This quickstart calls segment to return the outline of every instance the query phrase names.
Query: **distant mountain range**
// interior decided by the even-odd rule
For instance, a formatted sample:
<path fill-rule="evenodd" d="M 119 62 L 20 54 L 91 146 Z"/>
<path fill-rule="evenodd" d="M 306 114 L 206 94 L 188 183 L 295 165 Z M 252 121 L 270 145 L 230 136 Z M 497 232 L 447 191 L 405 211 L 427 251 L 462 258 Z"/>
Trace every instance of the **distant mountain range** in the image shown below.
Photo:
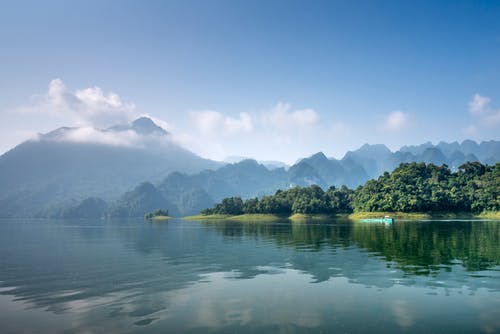
<path fill-rule="evenodd" d="M 186 173 L 194 173 L 207 169 L 215 169 L 225 164 L 202 158 L 184 149 L 173 142 L 169 133 L 147 118 L 139 118 L 131 124 L 116 126 L 104 130 L 89 128 L 63 128 L 41 135 L 35 140 L 26 141 L 0 156 L 0 217 L 45 215 L 74 205 L 89 197 L 97 197 L 109 203 L 138 184 L 145 181 L 158 182 L 174 171 L 182 171 Z"/>
<path fill-rule="evenodd" d="M 316 184 L 324 188 L 343 185 L 353 188 L 365 183 L 369 179 L 376 178 L 386 171 L 391 171 L 401 163 L 413 161 L 447 165 L 453 169 L 468 161 L 479 161 L 490 165 L 500 161 L 500 141 L 489 141 L 478 143 L 470 140 L 450 143 L 441 142 L 435 146 L 430 142 L 415 146 L 404 146 L 398 151 L 392 152 L 384 145 L 364 145 L 357 150 L 347 152 L 341 160 L 327 158 L 321 151 L 290 166 L 275 161 L 263 162 L 236 157 L 228 158 L 235 163 L 220 162 L 204 159 L 179 146 L 171 140 L 171 135 L 148 118 L 142 117 L 130 124 L 117 125 L 106 129 L 80 128 L 61 128 L 20 144 L 0 157 L 0 217 L 98 217 L 106 215 L 120 217 L 142 216 L 146 212 L 159 208 L 169 209 L 172 215 L 194 214 L 228 196 L 254 197 L 273 193 L 278 189 Z"/>

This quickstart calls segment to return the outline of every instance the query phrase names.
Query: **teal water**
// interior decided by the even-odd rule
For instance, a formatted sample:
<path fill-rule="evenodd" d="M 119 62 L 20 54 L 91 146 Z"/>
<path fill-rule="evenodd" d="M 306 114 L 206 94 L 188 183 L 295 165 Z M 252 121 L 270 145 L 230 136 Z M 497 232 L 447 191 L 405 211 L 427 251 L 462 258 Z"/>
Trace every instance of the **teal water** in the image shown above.
<path fill-rule="evenodd" d="M 5 333 L 208 333 L 375 333 L 403 332 L 408 333 L 500 333 L 500 222 L 484 221 L 453 221 L 397 222 L 391 225 L 354 223 L 347 221 L 333 221 L 326 223 L 270 223 L 210 222 L 172 220 L 162 223 L 147 223 L 140 220 L 0 220 L 0 332 Z"/>

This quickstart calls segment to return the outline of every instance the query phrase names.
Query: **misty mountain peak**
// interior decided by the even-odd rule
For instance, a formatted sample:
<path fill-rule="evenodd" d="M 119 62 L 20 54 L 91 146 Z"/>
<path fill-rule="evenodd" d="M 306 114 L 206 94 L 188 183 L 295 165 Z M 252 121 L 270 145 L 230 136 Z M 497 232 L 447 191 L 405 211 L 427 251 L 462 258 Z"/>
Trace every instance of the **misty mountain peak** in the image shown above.
<path fill-rule="evenodd" d="M 320 161 L 327 161 L 329 160 L 325 155 L 323 152 L 318 152 L 309 157 L 309 160 Z"/>
<path fill-rule="evenodd" d="M 250 158 L 246 158 L 237 163 L 242 164 L 247 164 L 258 165 L 259 163 L 258 164 L 257 160 Z"/>
<path fill-rule="evenodd" d="M 56 129 L 47 133 L 43 134 L 40 135 L 40 138 L 45 139 L 58 139 L 62 137 L 69 132 L 74 130 L 78 128 L 75 127 L 60 127 Z"/>
<path fill-rule="evenodd" d="M 360 152 L 372 152 L 390 154 L 391 152 L 390 150 L 386 145 L 382 144 L 369 144 L 365 143 L 360 149 L 357 150 Z"/>
<path fill-rule="evenodd" d="M 159 134 L 160 135 L 168 135 L 168 132 L 166 130 L 159 126 L 155 123 L 150 118 L 146 117 L 141 117 L 132 122 L 131 128 L 137 133 L 141 135 Z"/>
<path fill-rule="evenodd" d="M 367 159 L 382 158 L 386 158 L 392 154 L 388 147 L 383 144 L 365 144 L 357 150 L 352 151 L 348 151 L 345 155 L 343 159 L 350 158 L 358 159 L 359 158 Z"/>

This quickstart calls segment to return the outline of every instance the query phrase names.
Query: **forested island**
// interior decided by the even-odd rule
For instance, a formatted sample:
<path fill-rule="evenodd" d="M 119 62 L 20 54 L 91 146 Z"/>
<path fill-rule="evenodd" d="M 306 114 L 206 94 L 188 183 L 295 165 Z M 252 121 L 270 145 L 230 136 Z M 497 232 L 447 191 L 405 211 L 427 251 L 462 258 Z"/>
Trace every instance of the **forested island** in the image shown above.
<path fill-rule="evenodd" d="M 234 216 L 246 214 L 268 214 L 286 216 L 297 214 L 318 215 L 348 214 L 366 212 L 391 212 L 440 214 L 445 213 L 484 214 L 497 215 L 500 210 L 500 163 L 493 165 L 484 165 L 479 162 L 468 162 L 462 165 L 453 173 L 447 165 L 438 166 L 430 163 L 401 163 L 392 173 L 386 172 L 377 179 L 371 180 L 353 190 L 345 186 L 339 188 L 332 186 L 325 191 L 317 185 L 306 187 L 295 187 L 285 190 L 279 190 L 273 195 L 243 200 L 239 197 L 227 197 L 213 207 L 202 211 L 201 216 L 225 215 Z"/>
<path fill-rule="evenodd" d="M 161 209 L 157 209 L 153 211 L 145 214 L 144 218 L 146 219 L 144 220 L 165 220 L 170 218 L 169 215 L 169 211 L 167 210 Z"/>

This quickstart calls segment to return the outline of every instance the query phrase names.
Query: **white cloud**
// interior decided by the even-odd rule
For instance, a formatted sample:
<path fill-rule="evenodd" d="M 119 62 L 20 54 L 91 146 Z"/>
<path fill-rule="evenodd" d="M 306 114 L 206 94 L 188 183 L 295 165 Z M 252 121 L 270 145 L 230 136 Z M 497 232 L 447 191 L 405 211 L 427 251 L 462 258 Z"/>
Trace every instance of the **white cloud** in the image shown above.
<path fill-rule="evenodd" d="M 156 117 L 151 115 L 147 113 L 143 113 L 138 116 L 140 117 L 146 117 L 151 119 L 154 123 L 162 128 L 172 134 L 175 130 L 175 126 L 172 124 Z"/>
<path fill-rule="evenodd" d="M 291 104 L 281 102 L 269 111 L 263 113 L 261 118 L 264 124 L 265 125 L 280 128 L 287 128 L 300 129 L 312 127 L 317 124 L 319 117 L 317 113 L 312 109 L 307 109 L 291 110 Z"/>
<path fill-rule="evenodd" d="M 475 94 L 472 99 L 469 103 L 469 112 L 472 114 L 481 114 L 485 112 L 487 107 L 491 100 L 487 97 L 484 97 L 479 94 Z"/>
<path fill-rule="evenodd" d="M 63 120 L 68 124 L 82 126 L 106 127 L 117 124 L 126 123 L 133 119 L 137 115 L 133 104 L 125 103 L 121 100 L 120 96 L 113 92 L 105 93 L 100 87 L 92 87 L 74 91 L 70 91 L 65 85 L 61 79 L 53 79 L 49 84 L 47 93 L 37 96 L 35 104 L 29 107 L 18 109 L 19 112 L 28 114 L 32 113 L 45 115 L 59 120 Z"/>
<path fill-rule="evenodd" d="M 243 133 L 248 133 L 252 132 L 254 126 L 252 116 L 245 112 L 240 113 L 238 118 L 234 118 L 229 116 L 226 116 L 216 111 L 210 110 L 206 110 L 202 111 L 191 112 L 191 119 L 198 130 L 202 132 L 202 134 L 210 136 L 223 136 L 240 135 Z"/>
<path fill-rule="evenodd" d="M 299 157 L 307 156 L 320 150 L 331 156 L 334 150 L 339 155 L 343 144 L 342 138 L 350 134 L 350 129 L 346 124 L 328 119 L 321 123 L 319 114 L 312 108 L 294 108 L 289 103 L 281 102 L 265 110 L 258 110 L 231 115 L 214 110 L 202 110 L 190 112 L 188 117 L 169 118 L 177 123 L 168 123 L 148 114 L 139 113 L 133 104 L 124 102 L 118 94 L 106 91 L 98 87 L 70 89 L 59 79 L 53 79 L 43 94 L 37 95 L 29 107 L 19 108 L 10 112 L 7 118 L 20 124 L 16 127 L 26 132 L 11 140 L 10 146 L 39 132 L 48 132 L 63 126 L 79 127 L 79 129 L 65 132 L 52 139 L 137 147 L 152 147 L 158 145 L 170 145 L 176 143 L 205 157 L 220 159 L 230 155 L 238 155 L 258 158 L 262 160 L 281 160 L 291 163 Z M 139 116 L 147 116 L 170 133 L 169 139 L 150 136 L 139 136 L 132 131 L 121 131 L 114 133 L 99 130 L 114 125 L 128 123 Z M 156 145 L 147 145 L 154 140 Z"/>
<path fill-rule="evenodd" d="M 409 123 L 409 119 L 407 114 L 401 111 L 392 111 L 385 119 L 383 123 L 379 128 L 380 130 L 399 131 L 407 127 L 408 123 Z"/>
<path fill-rule="evenodd" d="M 132 130 L 115 132 L 110 132 L 100 131 L 92 127 L 79 127 L 66 132 L 58 138 L 58 140 L 65 141 L 80 142 L 100 144 L 115 146 L 142 147 L 144 138 Z"/>
<path fill-rule="evenodd" d="M 35 133 L 48 132 L 62 126 L 67 127 L 78 127 L 60 133 L 52 139 L 54 140 L 103 144 L 117 146 L 140 147 L 161 147 L 165 145 L 171 145 L 172 141 L 184 146 L 183 136 L 171 135 L 167 137 L 154 135 L 138 135 L 134 130 L 114 131 L 99 131 L 114 125 L 126 125 L 136 118 L 144 116 L 150 118 L 158 125 L 172 134 L 173 125 L 148 114 L 139 114 L 133 103 L 125 103 L 118 94 L 111 92 L 104 92 L 100 87 L 94 87 L 72 90 L 68 89 L 62 80 L 55 79 L 49 82 L 47 93 L 34 96 L 34 100 L 31 105 L 14 110 L 12 115 L 22 119 L 30 118 L 30 122 L 38 125 L 37 129 L 24 130 L 26 133 L 18 140 L 41 138 Z"/>
<path fill-rule="evenodd" d="M 494 128 L 500 125 L 500 108 L 496 109 L 490 106 L 491 100 L 489 97 L 482 96 L 479 94 L 474 94 L 473 98 L 469 103 L 469 112 L 473 115 L 480 126 L 486 128 Z"/>
<path fill-rule="evenodd" d="M 190 118 L 191 124 L 186 129 L 184 136 L 178 136 L 189 149 L 208 157 L 219 160 L 232 155 L 253 157 L 265 160 L 284 160 L 291 163 L 299 156 L 311 155 L 311 148 L 317 142 L 319 137 L 327 138 L 334 128 L 338 133 L 347 134 L 348 127 L 340 123 L 332 127 L 321 124 L 319 114 L 311 108 L 304 108 L 296 109 L 287 103 L 281 102 L 266 110 L 258 110 L 251 112 L 242 112 L 236 117 L 212 110 L 191 111 Z M 293 152 L 285 148 L 293 146 Z M 326 139 L 321 142 L 327 144 Z"/>
<path fill-rule="evenodd" d="M 239 118 L 237 118 L 225 117 L 224 121 L 224 125 L 226 129 L 229 133 L 238 133 L 243 132 L 247 133 L 252 131 L 253 129 L 253 120 L 251 116 L 247 113 L 243 113 L 245 112 L 239 114 Z"/>

